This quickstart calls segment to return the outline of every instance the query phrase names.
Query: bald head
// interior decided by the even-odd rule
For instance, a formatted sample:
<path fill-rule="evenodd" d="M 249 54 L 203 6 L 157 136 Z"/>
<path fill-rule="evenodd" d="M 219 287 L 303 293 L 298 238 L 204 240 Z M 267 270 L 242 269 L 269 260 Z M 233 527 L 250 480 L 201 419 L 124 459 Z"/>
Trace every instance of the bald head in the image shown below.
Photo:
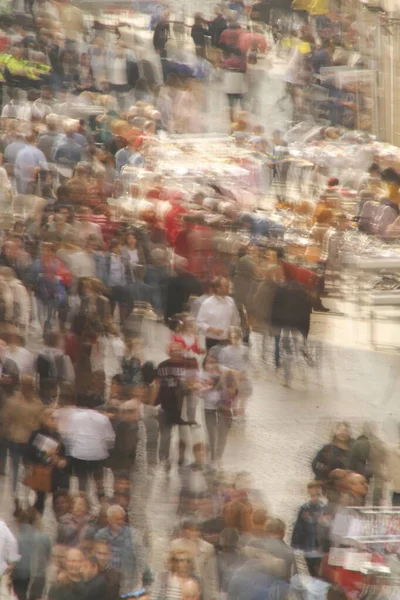
<path fill-rule="evenodd" d="M 185 581 L 182 585 L 182 589 L 181 594 L 182 600 L 199 600 L 201 594 L 200 589 L 199 583 L 194 579 L 190 579 Z"/>
<path fill-rule="evenodd" d="M 125 515 L 126 515 L 125 511 L 121 506 L 117 505 L 112 505 L 114 506 L 109 507 L 107 511 L 107 520 L 109 525 L 112 530 L 117 531 L 121 531 L 125 524 Z"/>

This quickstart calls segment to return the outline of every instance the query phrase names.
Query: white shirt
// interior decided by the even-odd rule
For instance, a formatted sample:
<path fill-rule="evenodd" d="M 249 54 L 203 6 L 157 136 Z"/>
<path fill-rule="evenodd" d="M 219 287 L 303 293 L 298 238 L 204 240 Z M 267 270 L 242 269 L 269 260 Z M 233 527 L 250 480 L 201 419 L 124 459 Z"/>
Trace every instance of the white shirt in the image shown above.
<path fill-rule="evenodd" d="M 15 563 L 19 561 L 21 557 L 18 552 L 18 544 L 16 539 L 9 529 L 4 521 L 0 521 L 0 577 L 4 575 L 9 565 Z"/>
<path fill-rule="evenodd" d="M 125 56 L 121 57 L 114 57 L 113 62 L 112 69 L 109 76 L 110 78 L 110 82 L 115 85 L 127 85 L 127 61 Z"/>
<path fill-rule="evenodd" d="M 197 319 L 197 324 L 200 330 L 204 332 L 206 336 L 213 339 L 224 340 L 228 338 L 230 326 L 240 326 L 240 321 L 237 309 L 234 300 L 228 296 L 216 296 L 214 295 L 204 301 L 200 308 Z M 207 331 L 211 327 L 217 329 L 222 329 L 223 333 L 219 336 Z"/>
<path fill-rule="evenodd" d="M 87 277 L 96 277 L 96 264 L 94 254 L 88 252 L 84 251 L 74 253 L 72 254 L 70 264 L 70 269 L 74 276 L 78 278 Z"/>
<path fill-rule="evenodd" d="M 34 367 L 35 357 L 30 351 L 23 347 L 7 347 L 5 354 L 5 358 L 10 359 L 15 362 L 19 369 L 21 375 L 27 375 L 34 376 Z"/>
<path fill-rule="evenodd" d="M 64 426 L 64 441 L 68 456 L 82 460 L 105 460 L 109 455 L 109 450 L 114 446 L 115 434 L 110 421 L 106 416 L 99 413 L 94 410 L 76 408 L 70 415 Z"/>

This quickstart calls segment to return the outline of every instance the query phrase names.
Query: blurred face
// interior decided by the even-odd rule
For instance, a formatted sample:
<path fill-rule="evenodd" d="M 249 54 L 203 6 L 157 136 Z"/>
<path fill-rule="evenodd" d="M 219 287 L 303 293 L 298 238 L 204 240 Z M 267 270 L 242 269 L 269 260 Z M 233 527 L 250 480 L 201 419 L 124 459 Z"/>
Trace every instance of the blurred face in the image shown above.
<path fill-rule="evenodd" d="M 189 540 L 194 541 L 198 540 L 200 537 L 200 530 L 196 528 L 192 528 L 194 529 L 185 529 L 183 533 L 185 538 Z"/>
<path fill-rule="evenodd" d="M 183 553 L 179 553 L 174 556 L 173 561 L 173 566 L 172 564 L 173 569 L 178 575 L 185 576 L 189 575 L 189 567 L 191 563 L 189 556 Z"/>
<path fill-rule="evenodd" d="M 81 571 L 83 559 L 83 555 L 81 551 L 77 549 L 72 549 L 68 551 L 66 558 L 66 567 L 68 575 L 73 579 L 81 579 Z"/>
<path fill-rule="evenodd" d="M 230 341 L 233 346 L 236 346 L 240 344 L 241 340 L 240 335 L 237 335 L 239 334 L 235 332 L 230 334 Z"/>
<path fill-rule="evenodd" d="M 82 498 L 77 498 L 74 502 L 72 512 L 74 516 L 78 517 L 82 517 L 86 515 L 88 511 L 87 509 L 87 505 L 84 499 Z"/>
<path fill-rule="evenodd" d="M 344 424 L 340 424 L 337 428 L 336 430 L 335 439 L 341 442 L 346 442 L 348 441 L 350 437 L 348 427 Z"/>
<path fill-rule="evenodd" d="M 110 550 L 108 546 L 108 545 L 100 543 L 95 543 L 94 546 L 94 554 L 98 560 L 102 569 L 106 568 L 109 562 L 110 558 Z"/>
<path fill-rule="evenodd" d="M 115 530 L 121 530 L 124 528 L 125 524 L 125 516 L 124 511 L 120 510 L 122 511 L 116 511 L 107 517 L 108 522 L 111 528 Z"/>
<path fill-rule="evenodd" d="M 127 237 L 127 243 L 128 247 L 133 249 L 136 248 L 137 242 L 135 237 L 133 234 L 129 234 Z"/>
<path fill-rule="evenodd" d="M 69 500 L 67 496 L 58 496 L 55 502 L 55 509 L 56 513 L 60 516 L 64 514 L 68 513 L 70 506 Z"/>

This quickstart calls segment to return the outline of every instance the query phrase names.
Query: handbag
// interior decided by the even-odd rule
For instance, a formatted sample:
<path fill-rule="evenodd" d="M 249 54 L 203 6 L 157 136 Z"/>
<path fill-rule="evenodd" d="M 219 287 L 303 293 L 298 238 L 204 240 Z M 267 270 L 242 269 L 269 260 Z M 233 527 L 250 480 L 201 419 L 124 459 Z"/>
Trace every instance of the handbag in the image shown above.
<path fill-rule="evenodd" d="M 48 465 L 38 464 L 31 464 L 28 468 L 28 472 L 24 480 L 24 485 L 36 491 L 40 492 L 44 492 L 48 493 L 52 491 L 52 473 L 53 467 Z"/>

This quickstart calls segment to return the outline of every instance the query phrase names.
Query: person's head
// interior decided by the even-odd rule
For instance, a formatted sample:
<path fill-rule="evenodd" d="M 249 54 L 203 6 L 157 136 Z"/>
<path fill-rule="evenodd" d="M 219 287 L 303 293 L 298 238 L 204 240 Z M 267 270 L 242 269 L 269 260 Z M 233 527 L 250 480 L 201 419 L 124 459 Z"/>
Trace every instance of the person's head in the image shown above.
<path fill-rule="evenodd" d="M 114 506 L 109 507 L 107 511 L 107 521 L 110 528 L 115 531 L 121 531 L 125 526 L 126 521 L 126 517 L 125 510 L 121 506 L 117 505 L 112 505 Z"/>
<path fill-rule="evenodd" d="M 381 179 L 380 178 L 381 172 L 380 168 L 378 164 L 374 162 L 375 163 L 372 163 L 368 169 L 368 173 L 371 178 Z"/>
<path fill-rule="evenodd" d="M 126 244 L 128 248 L 132 250 L 136 248 L 138 243 L 137 236 L 138 235 L 131 231 L 127 234 L 126 239 Z"/>
<path fill-rule="evenodd" d="M 100 564 L 98 558 L 93 554 L 88 555 L 90 556 L 85 556 L 82 566 L 82 573 L 84 581 L 90 581 L 98 575 L 100 571 Z"/>
<path fill-rule="evenodd" d="M 281 519 L 277 518 L 272 518 L 266 523 L 265 530 L 268 537 L 283 539 L 285 534 L 286 528 L 285 523 Z"/>
<path fill-rule="evenodd" d="M 76 548 L 70 548 L 67 552 L 65 561 L 67 573 L 70 579 L 74 581 L 79 581 L 82 577 L 82 565 L 84 557 L 82 551 Z"/>
<path fill-rule="evenodd" d="M 93 553 L 97 559 L 99 564 L 100 570 L 104 570 L 108 567 L 111 557 L 111 553 L 109 545 L 106 541 L 100 540 L 94 542 L 93 549 Z"/>
<path fill-rule="evenodd" d="M 58 490 L 53 493 L 53 510 L 57 519 L 62 516 L 70 512 L 72 507 L 73 500 L 68 490 Z"/>
<path fill-rule="evenodd" d="M 55 544 L 53 547 L 51 556 L 54 563 L 58 570 L 62 571 L 66 570 L 66 558 L 68 547 L 62 544 Z"/>
<path fill-rule="evenodd" d="M 201 533 L 200 526 L 198 522 L 192 519 L 185 519 L 182 524 L 182 536 L 186 539 L 193 541 L 199 540 Z"/>
<path fill-rule="evenodd" d="M 236 327 L 230 327 L 229 334 L 229 340 L 232 346 L 238 346 L 241 342 L 242 341 L 241 332 L 240 328 Z"/>
<path fill-rule="evenodd" d="M 169 566 L 171 572 L 178 575 L 182 577 L 189 577 L 193 570 L 193 561 L 190 555 L 184 547 L 180 548 L 177 548 L 171 551 L 169 557 Z"/>
<path fill-rule="evenodd" d="M 261 508 L 253 510 L 252 519 L 253 528 L 256 530 L 261 530 L 265 531 L 265 526 L 268 518 L 268 514 L 266 510 Z"/>
<path fill-rule="evenodd" d="M 116 255 L 121 255 L 122 251 L 122 245 L 120 241 L 121 240 L 115 239 L 111 241 L 110 246 L 110 253 L 112 253 Z"/>
<path fill-rule="evenodd" d="M 307 485 L 307 489 L 310 499 L 311 503 L 318 503 L 322 495 L 322 491 L 321 486 L 318 482 L 314 481 L 312 481 Z"/>
<path fill-rule="evenodd" d="M 14 516 L 16 520 L 19 525 L 26 525 L 37 526 L 40 522 L 40 516 L 36 509 L 32 506 L 25 509 L 22 509 L 18 504 L 14 512 Z"/>
<path fill-rule="evenodd" d="M 368 492 L 368 483 L 366 478 L 362 475 L 357 473 L 352 472 L 347 475 L 347 485 L 350 492 L 353 497 L 358 500 L 363 500 Z"/>
<path fill-rule="evenodd" d="M 200 600 L 201 594 L 201 590 L 199 582 L 195 579 L 189 579 L 183 583 L 181 589 L 181 600 Z"/>
<path fill-rule="evenodd" d="M 204 358 L 203 365 L 204 372 L 205 371 L 210 373 L 217 374 L 219 371 L 219 364 L 217 358 L 209 354 Z"/>
<path fill-rule="evenodd" d="M 338 443 L 345 444 L 349 442 L 351 438 L 351 432 L 350 425 L 346 422 L 339 422 L 336 426 L 333 433 L 333 443 Z"/>
<path fill-rule="evenodd" d="M 339 186 L 339 182 L 338 178 L 334 177 L 331 177 L 328 181 L 327 185 L 328 189 L 336 188 Z"/>
<path fill-rule="evenodd" d="M 212 285 L 214 295 L 219 296 L 225 296 L 228 294 L 229 290 L 229 282 L 226 278 L 219 276 L 218 276 L 213 280 Z"/>
<path fill-rule="evenodd" d="M 90 503 L 88 498 L 85 493 L 81 493 L 73 499 L 72 504 L 72 513 L 74 517 L 81 518 L 87 516 L 90 512 L 91 506 L 90 508 Z"/>
<path fill-rule="evenodd" d="M 137 399 L 132 399 L 123 403 L 120 408 L 120 416 L 123 421 L 127 423 L 134 423 L 138 421 L 140 417 L 140 405 Z"/>

